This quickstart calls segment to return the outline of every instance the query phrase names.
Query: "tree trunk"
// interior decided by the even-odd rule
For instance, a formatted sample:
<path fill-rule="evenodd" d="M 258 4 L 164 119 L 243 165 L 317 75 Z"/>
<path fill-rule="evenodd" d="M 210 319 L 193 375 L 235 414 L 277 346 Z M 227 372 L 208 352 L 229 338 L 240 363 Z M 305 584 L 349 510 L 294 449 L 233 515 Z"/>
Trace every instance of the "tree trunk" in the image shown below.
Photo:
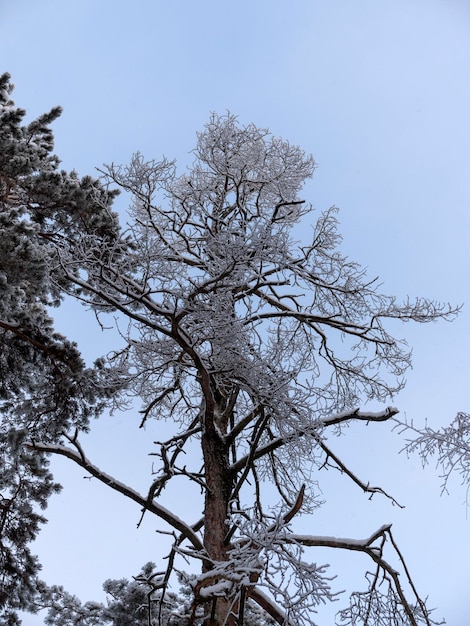
<path fill-rule="evenodd" d="M 229 546 L 225 541 L 229 528 L 227 522 L 229 503 L 232 490 L 232 475 L 229 462 L 229 448 L 223 438 L 222 433 L 226 431 L 226 426 L 216 417 L 206 415 L 206 427 L 202 437 L 202 446 L 204 458 L 206 482 L 204 530 L 204 546 L 209 558 L 203 562 L 203 573 L 209 573 L 216 563 L 226 561 Z M 236 616 L 229 616 L 232 601 L 224 595 L 212 597 L 207 609 L 209 613 L 204 622 L 204 626 L 235 626 L 237 622 Z M 222 581 L 219 577 L 209 577 L 202 582 L 197 594 L 202 602 L 201 590 Z"/>

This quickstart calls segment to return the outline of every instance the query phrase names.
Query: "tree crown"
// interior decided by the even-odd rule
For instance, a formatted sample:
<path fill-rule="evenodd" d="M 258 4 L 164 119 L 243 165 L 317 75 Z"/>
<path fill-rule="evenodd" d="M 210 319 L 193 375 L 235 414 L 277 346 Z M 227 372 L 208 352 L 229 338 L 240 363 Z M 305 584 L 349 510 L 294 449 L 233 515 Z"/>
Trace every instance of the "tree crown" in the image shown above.
<path fill-rule="evenodd" d="M 334 597 L 325 567 L 304 561 L 304 549 L 317 546 L 358 550 L 368 555 L 377 568 L 365 596 L 358 595 L 342 616 L 353 625 L 355 610 L 392 614 L 397 606 L 409 624 L 432 622 L 413 586 L 398 549 L 416 604 L 408 603 L 397 573 L 383 557 L 386 544 L 396 548 L 389 525 L 363 540 L 296 535 L 290 530 L 293 517 L 318 505 L 311 474 L 330 463 L 370 494 L 383 491 L 362 482 L 330 448 L 329 433 L 354 420 L 385 422 L 398 412 L 390 407 L 376 413 L 359 411 L 361 402 L 387 400 L 402 388 L 411 355 L 405 343 L 394 338 L 388 329 L 390 320 L 426 322 L 455 315 L 456 309 L 424 299 L 399 304 L 394 297 L 382 294 L 379 283 L 341 253 L 336 208 L 318 214 L 299 196 L 305 182 L 313 175 L 316 163 L 299 148 L 252 125 L 241 126 L 234 115 L 213 116 L 198 137 L 192 166 L 181 176 L 171 161 L 147 161 L 138 153 L 127 166 L 109 165 L 98 180 L 58 171 L 49 126 L 59 109 L 25 127 L 20 125 L 24 113 L 11 107 L 8 78 L 3 77 L 2 139 L 10 156 L 0 175 L 5 182 L 1 207 L 10 229 L 0 252 L 5 260 L 21 249 L 25 268 L 20 274 L 10 262 L 4 275 L 9 296 L 0 312 L 5 341 L 2 356 L 15 362 L 17 385 L 4 366 L 2 407 L 10 441 L 14 432 L 28 464 L 35 460 L 45 472 L 48 456 L 58 454 L 69 458 L 100 480 L 169 524 L 174 535 L 166 570 L 160 575 L 158 600 L 162 608 L 176 560 L 183 555 L 202 562 L 202 571 L 191 586 L 192 599 L 186 616 L 190 624 L 213 626 L 243 624 L 246 602 L 255 603 L 278 623 L 313 624 L 312 612 L 319 604 Z M 130 395 L 142 401 L 140 427 L 157 418 L 175 423 L 174 436 L 158 443 L 153 455 L 159 463 L 145 496 L 103 472 L 88 459 L 79 440 L 80 431 L 87 431 L 91 414 L 99 414 L 106 402 L 116 409 L 125 407 Z M 114 351 L 87 369 L 75 345 L 55 333 L 46 307 L 68 295 L 84 302 L 99 318 L 114 314 L 120 342 Z M 203 496 L 203 519 L 184 521 L 158 503 L 159 496 L 175 477 L 187 480 L 192 491 Z M 116 187 L 131 195 L 129 222 L 122 230 L 111 207 Z M 33 494 L 34 481 L 22 497 L 12 495 L 14 478 L 10 478 L 10 500 L 18 506 Z M 42 505 L 53 488 L 51 475 L 42 475 Z M 279 501 L 269 503 L 264 497 L 267 485 L 275 486 Z M 40 519 L 31 524 L 30 538 L 36 534 Z M 5 443 L 5 458 L 11 458 L 12 445 Z M 310 236 L 304 238 L 300 225 L 308 225 Z M 388 589 L 379 592 L 379 577 Z"/>

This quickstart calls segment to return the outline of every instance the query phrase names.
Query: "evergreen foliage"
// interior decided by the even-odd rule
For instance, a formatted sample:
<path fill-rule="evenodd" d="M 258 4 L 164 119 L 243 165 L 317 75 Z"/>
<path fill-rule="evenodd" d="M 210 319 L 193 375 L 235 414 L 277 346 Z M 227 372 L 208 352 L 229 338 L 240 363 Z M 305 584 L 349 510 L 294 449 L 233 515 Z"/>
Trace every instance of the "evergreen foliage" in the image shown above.
<path fill-rule="evenodd" d="M 109 210 L 113 196 L 89 177 L 80 180 L 76 174 L 59 171 L 59 160 L 53 154 L 53 137 L 50 125 L 60 114 L 59 107 L 28 124 L 22 124 L 26 112 L 16 107 L 10 97 L 13 88 L 8 73 L 0 77 L 0 328 L 0 410 L 2 417 L 0 436 L 0 498 L 0 608 L 6 611 L 5 624 L 16 623 L 11 610 L 31 608 L 39 564 L 28 548 L 45 519 L 39 511 L 45 508 L 48 497 L 59 489 L 48 469 L 48 457 L 25 446 L 25 440 L 58 441 L 62 432 L 75 428 L 86 430 L 91 417 L 100 414 L 104 394 L 92 369 L 86 368 L 76 345 L 54 331 L 50 308 L 58 305 L 63 297 L 63 274 L 52 238 L 59 231 L 72 242 L 75 229 L 115 233 L 118 225 Z"/>

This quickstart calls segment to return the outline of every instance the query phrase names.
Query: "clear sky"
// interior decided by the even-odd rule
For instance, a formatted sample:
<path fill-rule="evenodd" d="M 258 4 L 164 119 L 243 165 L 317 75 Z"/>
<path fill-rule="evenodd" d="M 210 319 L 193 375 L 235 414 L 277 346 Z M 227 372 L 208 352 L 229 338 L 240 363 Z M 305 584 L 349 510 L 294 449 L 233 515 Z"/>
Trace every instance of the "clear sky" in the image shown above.
<path fill-rule="evenodd" d="M 382 279 L 385 291 L 402 298 L 422 295 L 455 303 L 469 302 L 470 178 L 467 171 L 470 152 L 470 3 L 466 0 L 239 0 L 233 3 L 220 0 L 0 0 L 0 71 L 10 71 L 16 86 L 14 98 L 33 117 L 58 104 L 64 107 L 63 117 L 54 124 L 57 151 L 65 167 L 86 175 L 103 163 L 126 162 L 137 149 L 149 158 L 176 157 L 183 168 L 190 162 L 196 131 L 202 128 L 211 111 L 237 113 L 242 123 L 254 122 L 313 153 L 319 167 L 304 196 L 319 210 L 338 205 L 345 252 Z M 470 524 L 464 504 L 466 490 L 453 481 L 451 494 L 440 496 L 439 477 L 432 467 L 422 472 L 419 461 L 396 455 L 404 441 L 383 427 L 375 432 L 351 428 L 340 448 L 365 480 L 388 488 L 407 508 L 402 511 L 377 497 L 371 502 L 330 472 L 320 479 L 327 505 L 302 529 L 319 534 L 366 537 L 383 523 L 392 522 L 419 589 L 450 625 L 466 626 L 469 614 L 468 565 L 470 558 Z M 104 578 L 132 576 L 146 560 L 158 560 L 161 541 L 150 520 L 137 532 L 138 511 L 84 479 L 80 471 L 66 469 L 65 491 L 48 507 L 49 522 L 37 544 L 47 581 L 60 583 L 84 599 L 98 599 Z M 468 394 L 470 313 L 466 307 L 457 321 L 418 328 L 408 325 L 398 330 L 414 348 L 414 369 L 409 373 L 407 389 L 394 400 L 403 413 L 420 425 L 426 417 L 435 426 L 450 421 L 458 410 L 470 410 Z M 133 414 L 99 422 L 88 444 L 90 458 L 107 471 L 143 490 L 147 484 L 151 438 L 162 438 L 157 425 L 154 433 L 134 432 Z M 93 335 L 91 318 L 69 306 L 58 316 L 57 325 L 77 340 L 90 360 L 106 349 L 106 340 Z M 348 559 L 337 586 L 354 569 L 353 559 Z M 166 502 L 187 511 L 188 502 Z M 36 618 L 25 618 L 25 626 L 42 623 Z M 66 462 L 55 463 L 59 479 Z M 328 624 L 327 613 L 319 615 L 318 622 Z"/>

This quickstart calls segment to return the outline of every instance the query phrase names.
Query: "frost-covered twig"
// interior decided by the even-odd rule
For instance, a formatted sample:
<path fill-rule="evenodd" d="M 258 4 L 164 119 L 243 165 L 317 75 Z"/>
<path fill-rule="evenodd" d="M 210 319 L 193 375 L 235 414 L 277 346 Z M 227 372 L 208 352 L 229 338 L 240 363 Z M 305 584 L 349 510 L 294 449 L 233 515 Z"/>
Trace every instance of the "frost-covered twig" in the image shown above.
<path fill-rule="evenodd" d="M 363 540 L 348 539 L 333 537 L 321 537 L 293 534 L 286 537 L 285 542 L 295 542 L 303 546 L 314 547 L 322 546 L 362 552 L 368 555 L 390 582 L 394 592 L 399 600 L 399 605 L 406 615 L 411 625 L 416 626 L 421 622 L 429 626 L 434 623 L 430 618 L 424 602 L 418 594 L 402 555 L 398 548 L 391 531 L 391 525 L 384 525 L 369 537 Z M 416 610 L 407 600 L 404 589 L 400 581 L 399 572 L 382 556 L 387 539 L 390 542 L 403 567 L 406 578 L 419 609 L 419 616 L 417 616 Z M 370 592 L 375 593 L 376 575 Z M 378 546 L 374 545 L 378 539 L 382 542 Z"/>
<path fill-rule="evenodd" d="M 450 478 L 455 473 L 460 475 L 462 484 L 467 484 L 467 494 L 470 487 L 470 414 L 460 411 L 450 425 L 437 429 L 432 428 L 426 424 L 423 428 L 419 428 L 412 422 L 395 421 L 401 433 L 411 434 L 403 450 L 408 454 L 417 453 L 421 458 L 424 465 L 430 462 L 435 457 L 437 467 L 441 467 L 442 491 L 447 491 L 447 486 Z"/>

